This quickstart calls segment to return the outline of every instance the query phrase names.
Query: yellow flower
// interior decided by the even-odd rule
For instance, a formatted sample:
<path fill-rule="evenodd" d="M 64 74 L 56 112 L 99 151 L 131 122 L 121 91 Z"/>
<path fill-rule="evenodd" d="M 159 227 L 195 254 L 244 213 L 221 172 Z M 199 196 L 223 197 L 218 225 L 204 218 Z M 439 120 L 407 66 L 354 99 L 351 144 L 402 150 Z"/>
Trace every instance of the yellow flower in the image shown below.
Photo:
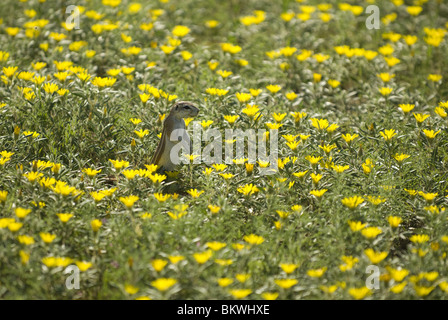
<path fill-rule="evenodd" d="M 251 117 L 255 117 L 260 115 L 260 113 L 258 113 L 259 109 L 257 105 L 250 105 L 248 104 L 243 110 L 242 108 L 242 112 L 246 114 L 247 116 Z"/>
<path fill-rule="evenodd" d="M 371 294 L 371 290 L 366 287 L 363 287 L 359 288 L 350 288 L 348 292 L 354 299 L 359 300 L 364 299 L 367 295 Z"/>
<path fill-rule="evenodd" d="M 143 138 L 145 136 L 149 134 L 149 130 L 145 129 L 147 130 L 139 129 L 141 130 L 136 131 L 138 130 L 134 130 L 134 132 L 139 138 Z"/>
<path fill-rule="evenodd" d="M 196 189 L 191 189 L 186 192 L 189 193 L 193 198 L 197 198 L 203 193 L 205 192 L 203 191 L 199 191 Z"/>
<path fill-rule="evenodd" d="M 363 170 L 365 174 L 369 174 L 371 171 L 374 166 L 375 168 L 375 166 L 370 158 L 367 158 L 365 162 L 365 163 L 362 164 Z"/>
<path fill-rule="evenodd" d="M 325 130 L 329 125 L 329 123 L 327 119 L 324 119 L 310 118 L 312 126 L 319 130 Z"/>
<path fill-rule="evenodd" d="M 415 105 L 411 104 L 400 104 L 399 106 L 401 109 L 405 114 L 408 113 L 414 109 Z"/>
<path fill-rule="evenodd" d="M 388 66 L 392 67 L 401 62 L 401 60 L 395 57 L 391 56 L 389 57 L 385 56 L 384 59 L 388 65 Z"/>
<path fill-rule="evenodd" d="M 392 278 L 395 282 L 400 282 L 409 274 L 409 270 L 405 269 L 394 269 L 390 267 L 386 267 L 387 270 Z"/>
<path fill-rule="evenodd" d="M 406 159 L 410 157 L 410 155 L 404 154 L 403 153 L 401 154 L 396 153 L 394 157 L 397 162 L 400 163 L 401 163 Z"/>
<path fill-rule="evenodd" d="M 332 79 L 330 79 L 327 81 L 330 86 L 334 88 L 336 88 L 340 85 L 340 81 Z"/>
<path fill-rule="evenodd" d="M 15 67 L 9 66 L 11 67 L 3 67 L 3 73 L 9 78 L 11 78 L 16 72 L 18 68 L 19 67 Z"/>
<path fill-rule="evenodd" d="M 69 93 L 69 90 L 65 89 L 60 89 L 56 92 L 61 96 L 63 96 Z"/>
<path fill-rule="evenodd" d="M 251 94 L 253 97 L 257 97 L 258 95 L 262 93 L 262 89 L 251 89 L 249 90 Z"/>
<path fill-rule="evenodd" d="M 86 168 L 82 169 L 82 172 L 86 173 L 89 177 L 93 177 L 95 176 L 103 170 L 99 169 L 101 170 L 97 170 L 89 168 Z"/>
<path fill-rule="evenodd" d="M 190 31 L 190 29 L 188 27 L 180 25 L 178 25 L 173 28 L 172 33 L 173 35 L 181 38 L 187 35 Z"/>
<path fill-rule="evenodd" d="M 109 159 L 109 161 L 113 164 L 114 168 L 118 170 L 122 168 L 127 167 L 129 166 L 129 162 L 124 160 L 115 160 Z"/>
<path fill-rule="evenodd" d="M 190 60 L 193 56 L 190 52 L 186 51 L 181 51 L 181 55 L 184 61 Z"/>
<path fill-rule="evenodd" d="M 433 291 L 435 287 L 431 287 L 419 286 L 415 284 L 414 285 L 414 289 L 417 295 L 421 297 L 427 296 L 428 295 Z"/>
<path fill-rule="evenodd" d="M 345 272 L 352 269 L 353 268 L 355 264 L 359 262 L 359 259 L 355 257 L 351 256 L 342 256 L 341 259 L 346 263 L 344 264 L 339 265 L 340 270 L 343 272 Z"/>
<path fill-rule="evenodd" d="M 361 232 L 363 236 L 369 239 L 375 238 L 377 236 L 382 233 L 382 230 L 380 228 L 376 227 L 368 227 L 361 230 Z"/>
<path fill-rule="evenodd" d="M 103 78 L 99 77 L 95 77 L 93 81 L 91 83 L 95 86 L 102 88 L 103 87 L 110 87 L 115 83 L 117 79 L 115 78 L 107 77 Z"/>
<path fill-rule="evenodd" d="M 206 92 L 211 95 L 223 96 L 227 94 L 229 90 L 213 88 L 208 88 L 207 87 Z"/>
<path fill-rule="evenodd" d="M 392 88 L 387 87 L 383 87 L 379 89 L 379 92 L 382 94 L 380 95 L 386 96 L 390 95 L 393 90 Z"/>
<path fill-rule="evenodd" d="M 93 264 L 90 262 L 80 261 L 76 261 L 75 263 L 77 267 L 78 267 L 81 272 L 85 272 L 86 271 L 90 268 L 91 268 Z"/>
<path fill-rule="evenodd" d="M 277 293 L 275 293 L 265 292 L 261 294 L 262 298 L 266 300 L 275 300 L 277 299 L 279 294 Z"/>
<path fill-rule="evenodd" d="M 35 241 L 33 237 L 25 235 L 21 235 L 17 237 L 18 241 L 22 244 L 27 245 L 31 245 L 35 243 Z"/>
<path fill-rule="evenodd" d="M 172 264 L 176 264 L 180 261 L 184 260 L 186 258 L 183 256 L 178 255 L 176 256 L 169 256 L 168 258 Z"/>
<path fill-rule="evenodd" d="M 207 251 L 200 253 L 194 253 L 193 256 L 197 263 L 202 264 L 206 263 L 211 257 L 213 253 L 212 250 L 207 250 Z"/>
<path fill-rule="evenodd" d="M 448 292 L 448 282 L 444 281 L 439 283 L 439 288 L 440 286 L 441 290 L 445 292 L 445 293 Z"/>
<path fill-rule="evenodd" d="M 286 273 L 289 274 L 295 271 L 299 266 L 298 264 L 287 264 L 283 263 L 281 264 L 280 265 L 281 269 Z"/>
<path fill-rule="evenodd" d="M 284 289 L 288 289 L 297 284 L 299 282 L 295 279 L 275 279 L 274 282 L 279 286 Z"/>
<path fill-rule="evenodd" d="M 384 82 L 387 82 L 385 83 L 392 81 L 390 80 L 396 76 L 393 74 L 385 73 L 381 73 L 376 75 Z"/>
<path fill-rule="evenodd" d="M 285 47 L 280 49 L 280 54 L 286 57 L 289 57 L 293 55 L 297 50 L 297 48 L 293 47 Z"/>
<path fill-rule="evenodd" d="M 130 118 L 130 121 L 135 125 L 137 125 L 142 122 L 142 120 L 138 118 Z"/>
<path fill-rule="evenodd" d="M 160 291 L 165 291 L 167 290 L 177 283 L 177 280 L 170 278 L 160 278 L 156 280 L 151 282 L 151 285 Z"/>
<path fill-rule="evenodd" d="M 143 93 L 141 94 L 139 94 L 140 100 L 143 102 L 141 103 L 146 103 L 149 99 L 151 96 L 149 94 Z"/>
<path fill-rule="evenodd" d="M 95 56 L 96 55 L 96 51 L 94 50 L 86 50 L 85 54 L 87 58 L 91 58 Z"/>
<path fill-rule="evenodd" d="M 349 220 L 348 222 L 350 229 L 354 232 L 362 230 L 367 224 L 363 224 L 362 222 L 358 221 L 351 221 Z"/>
<path fill-rule="evenodd" d="M 226 78 L 234 73 L 232 71 L 222 70 L 218 70 L 216 73 L 220 75 L 222 78 Z"/>
<path fill-rule="evenodd" d="M 13 221 L 9 221 L 7 224 L 7 228 L 12 232 L 16 232 L 21 229 L 21 228 L 23 225 L 23 223 Z"/>
<path fill-rule="evenodd" d="M 221 278 L 217 280 L 219 286 L 224 287 L 226 287 L 233 283 L 233 280 L 230 278 Z"/>
<path fill-rule="evenodd" d="M 442 80 L 442 75 L 438 74 L 429 74 L 428 76 L 428 80 L 432 81 L 433 82 L 438 82 Z"/>
<path fill-rule="evenodd" d="M 406 9 L 409 14 L 413 16 L 416 16 L 420 14 L 423 9 L 422 7 L 418 6 L 408 6 Z"/>
<path fill-rule="evenodd" d="M 412 235 L 410 238 L 410 241 L 414 243 L 424 243 L 428 241 L 429 241 L 429 236 L 424 234 L 420 234 L 416 235 Z"/>
<path fill-rule="evenodd" d="M 322 157 L 306 156 L 305 159 L 309 161 L 311 165 L 316 165 L 321 159 L 322 161 Z"/>
<path fill-rule="evenodd" d="M 8 193 L 8 191 L 1 191 L 0 189 L 0 203 L 5 202 L 6 202 Z"/>
<path fill-rule="evenodd" d="M 320 82 L 322 78 L 322 75 L 318 73 L 313 73 L 313 81 L 316 83 Z"/>
<path fill-rule="evenodd" d="M 234 297 L 238 299 L 242 299 L 246 297 L 252 293 L 252 290 L 248 289 L 234 289 L 229 291 L 229 293 Z"/>
<path fill-rule="evenodd" d="M 347 197 L 341 200 L 342 204 L 347 207 L 351 209 L 354 209 L 364 202 L 364 200 L 362 197 L 358 196 L 353 196 L 355 197 Z"/>
<path fill-rule="evenodd" d="M 322 285 L 319 287 L 323 292 L 331 294 L 335 292 L 338 288 L 338 286 L 337 285 L 327 286 Z"/>
<path fill-rule="evenodd" d="M 344 166 L 338 165 L 333 165 L 332 167 L 334 171 L 336 171 L 338 173 L 342 173 L 350 168 L 349 167 L 348 165 Z"/>
<path fill-rule="evenodd" d="M 264 242 L 264 238 L 262 236 L 254 235 L 256 234 L 251 234 L 243 237 L 243 240 L 247 242 L 252 245 L 259 245 Z"/>
<path fill-rule="evenodd" d="M 246 184 L 246 185 L 238 187 L 237 191 L 247 196 L 247 195 L 251 195 L 259 191 L 259 190 L 256 185 L 250 184 Z"/>
<path fill-rule="evenodd" d="M 446 118 L 448 115 L 448 114 L 444 108 L 442 107 L 436 107 L 434 111 L 438 115 L 442 118 Z M 428 115 L 427 115 L 428 117 L 430 116 Z"/>
<path fill-rule="evenodd" d="M 44 241 L 45 243 L 49 243 L 53 242 L 56 237 L 56 235 L 48 233 L 41 232 L 40 234 L 39 234 L 43 242 Z"/>
<path fill-rule="evenodd" d="M 208 127 L 212 124 L 213 124 L 214 121 L 212 120 L 203 120 L 201 123 L 201 125 L 204 129 Z"/>
<path fill-rule="evenodd" d="M 310 195 L 312 195 L 318 198 L 321 198 L 324 194 L 325 193 L 329 190 L 326 189 L 322 189 L 320 190 L 312 190 L 310 191 Z"/>
<path fill-rule="evenodd" d="M 65 223 L 73 217 L 73 214 L 65 213 L 58 213 L 57 215 L 61 221 L 61 222 Z"/>
<path fill-rule="evenodd" d="M 18 218 L 22 219 L 26 217 L 32 210 L 31 209 L 27 209 L 19 207 L 15 209 L 15 213 Z"/>
<path fill-rule="evenodd" d="M 319 149 L 320 148 L 328 155 L 331 151 L 332 149 L 336 148 L 336 145 L 334 144 L 330 145 L 319 145 Z"/>
<path fill-rule="evenodd" d="M 34 73 L 25 71 L 20 72 L 17 76 L 17 78 L 23 80 L 27 81 L 31 80 L 34 75 Z"/>
<path fill-rule="evenodd" d="M 216 242 L 217 241 L 213 242 L 208 242 L 207 241 L 206 246 L 214 251 L 217 251 L 225 247 L 226 245 L 226 243 Z"/>
<path fill-rule="evenodd" d="M 297 98 L 298 95 L 294 92 L 289 92 L 285 94 L 286 98 L 291 101 Z"/>
<path fill-rule="evenodd" d="M 155 271 L 159 272 L 164 269 L 168 262 L 166 260 L 160 259 L 155 259 L 151 261 L 151 264 Z"/>
<path fill-rule="evenodd" d="M 419 191 L 418 194 L 422 196 L 427 202 L 432 202 L 435 198 L 436 197 L 438 196 L 438 193 L 426 193 L 422 191 Z"/>
<path fill-rule="evenodd" d="M 121 197 L 119 198 L 120 202 L 122 202 L 128 209 L 132 208 L 135 203 L 135 202 L 139 200 L 139 197 L 134 195 L 132 195 L 125 197 Z"/>
<path fill-rule="evenodd" d="M 239 102 L 243 103 L 246 102 L 251 99 L 252 95 L 248 93 L 241 93 L 239 92 L 235 94 Z"/>
<path fill-rule="evenodd" d="M 417 36 L 411 35 L 407 35 L 403 37 L 405 41 L 408 46 L 411 46 L 417 42 L 418 38 Z"/>
<path fill-rule="evenodd" d="M 423 131 L 426 137 L 430 139 L 434 139 L 437 135 L 438 134 L 442 131 L 440 130 L 439 130 L 435 132 L 433 131 L 435 130 L 431 130 L 423 129 Z"/>
<path fill-rule="evenodd" d="M 53 94 L 55 92 L 59 89 L 58 85 L 53 83 L 45 83 L 43 89 L 44 87 L 45 92 L 50 93 L 48 94 Z"/>
<path fill-rule="evenodd" d="M 271 84 L 265 87 L 270 91 L 270 92 L 274 94 L 281 90 L 281 86 L 277 85 L 273 85 Z"/>
<path fill-rule="evenodd" d="M 102 223 L 99 219 L 95 219 L 91 221 L 91 226 L 93 231 L 96 232 L 99 230 L 102 225 Z"/>
<path fill-rule="evenodd" d="M 216 28 L 219 24 L 219 22 L 215 20 L 209 20 L 205 22 L 206 27 L 207 27 L 211 29 Z"/>
<path fill-rule="evenodd" d="M 415 118 L 418 123 L 422 123 L 424 121 L 429 117 L 431 116 L 427 114 L 419 114 L 413 113 L 413 114 Z"/>
<path fill-rule="evenodd" d="M 311 173 L 310 176 L 312 180 L 314 185 L 317 185 L 320 180 L 321 180 L 322 176 L 322 174 L 319 174 Z"/>
<path fill-rule="evenodd" d="M 154 175 L 149 173 L 147 176 L 152 182 L 156 184 L 156 183 L 160 183 L 166 179 L 167 177 L 166 175 L 154 174 Z"/>
<path fill-rule="evenodd" d="M 153 216 L 151 215 L 153 214 L 147 212 L 143 213 L 140 215 L 142 219 L 149 219 Z"/>
<path fill-rule="evenodd" d="M 217 214 L 221 209 L 221 207 L 214 205 L 210 205 L 212 204 L 208 205 L 208 207 L 211 213 L 213 214 Z"/>
<path fill-rule="evenodd" d="M 25 252 L 26 251 L 21 250 L 20 249 L 19 254 L 21 258 L 21 262 L 23 265 L 27 264 L 29 260 L 30 254 Z"/>
<path fill-rule="evenodd" d="M 377 252 L 370 248 L 364 251 L 365 255 L 368 257 L 371 262 L 371 263 L 376 264 L 380 262 L 386 258 L 388 254 L 387 252 Z"/>
<path fill-rule="evenodd" d="M 248 65 L 250 63 L 247 60 L 243 59 L 236 59 L 235 61 L 238 65 L 243 67 Z"/>
<path fill-rule="evenodd" d="M 20 28 L 12 27 L 7 27 L 5 30 L 7 34 L 13 37 L 17 35 L 20 30 Z"/>
<path fill-rule="evenodd" d="M 393 54 L 394 53 L 394 49 L 392 45 L 391 44 L 387 44 L 384 46 L 380 47 L 378 51 L 384 56 L 389 56 Z M 386 78 L 384 79 L 386 79 L 391 76 L 387 73 L 382 73 Z M 377 75 L 385 82 L 389 82 L 387 81 L 389 80 L 385 81 L 381 75 Z"/>
<path fill-rule="evenodd" d="M 314 278 L 320 278 L 326 272 L 327 268 L 328 267 L 322 267 L 324 268 L 315 269 L 311 269 L 307 271 L 307 275 Z"/>
<path fill-rule="evenodd" d="M 240 282 L 243 283 L 247 281 L 250 277 L 250 274 L 236 274 L 235 278 Z"/>
<path fill-rule="evenodd" d="M 397 133 L 396 134 L 395 129 L 388 129 L 390 130 L 385 130 L 381 132 L 380 131 L 380 135 L 384 138 L 385 141 L 390 141 Z"/>
<path fill-rule="evenodd" d="M 233 260 L 229 259 L 215 259 L 215 262 L 220 265 L 223 266 L 227 266 L 232 264 L 233 262 Z"/>
<path fill-rule="evenodd" d="M 323 22 L 328 22 L 332 19 L 332 15 L 328 13 L 321 13 L 320 12 L 319 17 Z"/>

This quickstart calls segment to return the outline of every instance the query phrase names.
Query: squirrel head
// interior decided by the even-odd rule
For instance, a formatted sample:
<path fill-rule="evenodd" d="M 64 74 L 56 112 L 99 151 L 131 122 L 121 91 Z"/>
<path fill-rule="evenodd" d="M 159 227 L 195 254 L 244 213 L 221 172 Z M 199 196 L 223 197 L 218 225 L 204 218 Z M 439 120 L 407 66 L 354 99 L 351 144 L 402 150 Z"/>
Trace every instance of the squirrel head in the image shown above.
<path fill-rule="evenodd" d="M 199 113 L 199 109 L 191 102 L 184 101 L 180 101 L 175 103 L 171 109 L 170 114 L 178 118 L 185 118 L 194 117 Z"/>

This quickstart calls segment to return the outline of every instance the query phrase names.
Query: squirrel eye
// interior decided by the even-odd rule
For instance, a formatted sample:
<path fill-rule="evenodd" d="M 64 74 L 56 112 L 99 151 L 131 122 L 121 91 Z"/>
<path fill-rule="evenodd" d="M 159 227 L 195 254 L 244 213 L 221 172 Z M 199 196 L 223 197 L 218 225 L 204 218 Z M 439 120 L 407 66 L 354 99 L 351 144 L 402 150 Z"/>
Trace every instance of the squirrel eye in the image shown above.
<path fill-rule="evenodd" d="M 188 105 L 184 105 L 184 108 L 189 109 L 190 109 L 190 106 Z"/>

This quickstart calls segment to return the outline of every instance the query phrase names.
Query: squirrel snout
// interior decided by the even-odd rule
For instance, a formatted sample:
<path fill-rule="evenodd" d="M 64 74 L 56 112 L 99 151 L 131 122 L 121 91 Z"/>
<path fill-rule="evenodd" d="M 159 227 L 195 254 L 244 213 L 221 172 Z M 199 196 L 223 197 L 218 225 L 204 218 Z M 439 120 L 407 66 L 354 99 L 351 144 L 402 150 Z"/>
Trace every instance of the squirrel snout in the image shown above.
<path fill-rule="evenodd" d="M 196 107 L 195 106 L 192 110 L 192 116 L 196 116 L 199 112 L 199 109 Z"/>

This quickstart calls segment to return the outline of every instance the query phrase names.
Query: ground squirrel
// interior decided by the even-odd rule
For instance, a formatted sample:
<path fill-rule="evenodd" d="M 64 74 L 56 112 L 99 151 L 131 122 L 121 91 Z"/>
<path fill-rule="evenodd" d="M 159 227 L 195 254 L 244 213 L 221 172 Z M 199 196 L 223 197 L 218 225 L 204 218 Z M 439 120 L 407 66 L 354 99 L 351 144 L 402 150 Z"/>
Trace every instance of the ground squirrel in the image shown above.
<path fill-rule="evenodd" d="M 170 111 L 170 113 L 164 121 L 162 135 L 154 155 L 151 160 L 151 164 L 156 164 L 161 172 L 166 171 L 174 171 L 176 166 L 172 161 L 170 154 L 172 147 L 182 140 L 190 145 L 190 139 L 186 130 L 185 122 L 183 118 L 193 117 L 198 114 L 199 110 L 192 102 L 181 101 L 174 104 Z M 182 130 L 182 138 L 177 135 L 172 138 L 172 132 L 177 129 Z"/>

